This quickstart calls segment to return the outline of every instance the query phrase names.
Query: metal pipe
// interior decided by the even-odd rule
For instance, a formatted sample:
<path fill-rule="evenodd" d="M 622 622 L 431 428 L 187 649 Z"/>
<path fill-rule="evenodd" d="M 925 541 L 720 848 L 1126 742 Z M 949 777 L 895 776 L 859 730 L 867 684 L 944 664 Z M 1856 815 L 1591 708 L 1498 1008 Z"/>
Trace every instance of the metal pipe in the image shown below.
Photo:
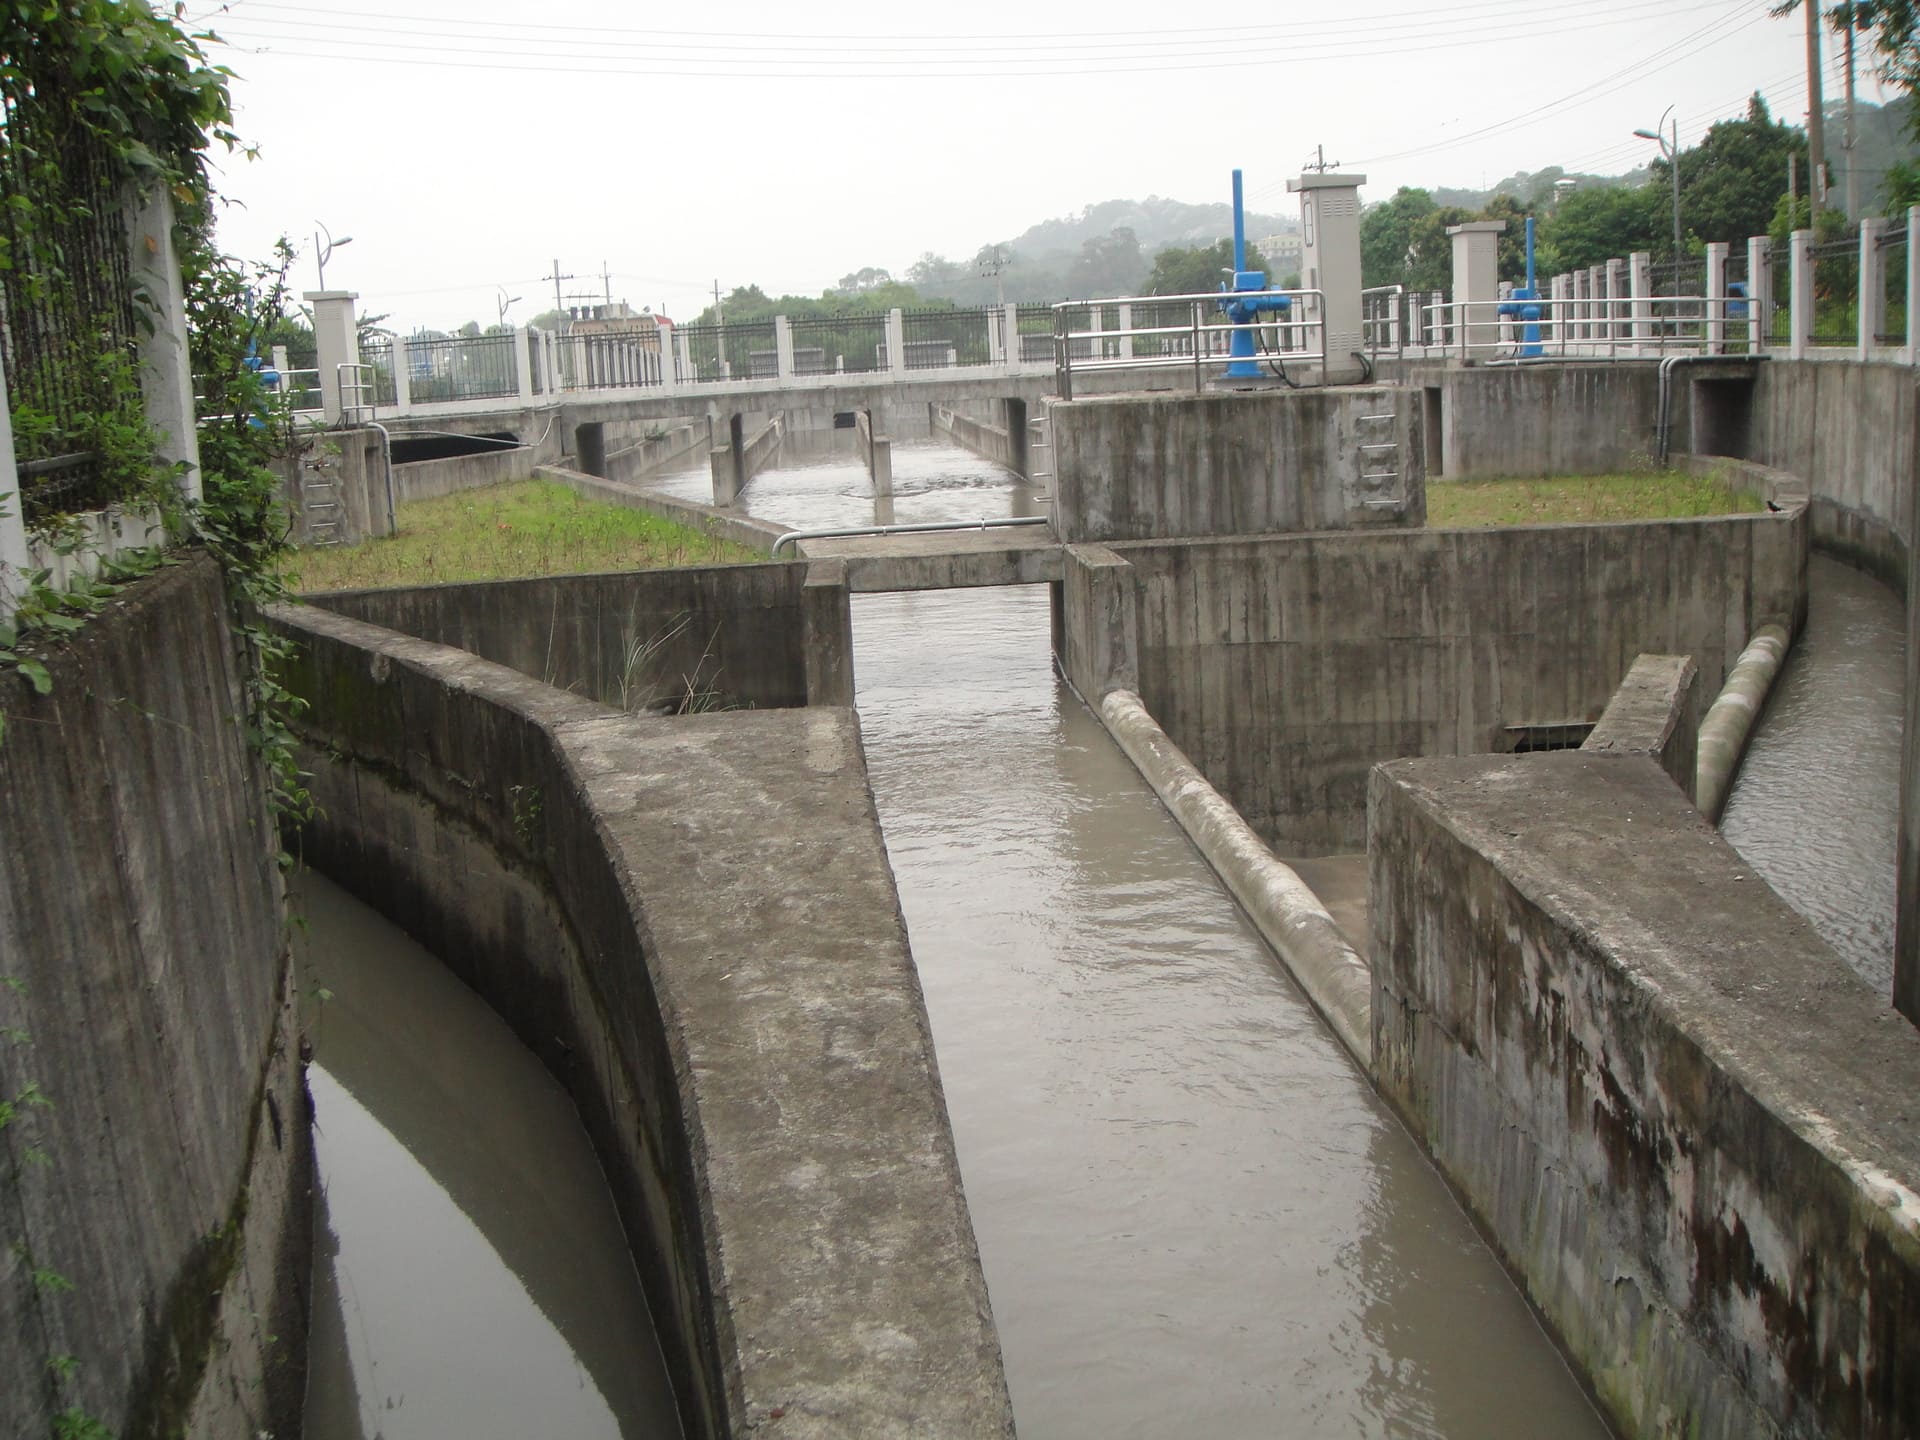
<path fill-rule="evenodd" d="M 1726 356 L 1699 354 L 1677 354 L 1663 357 L 1659 363 L 1659 393 L 1656 435 L 1656 462 L 1661 467 L 1666 466 L 1670 452 L 1670 435 L 1672 419 L 1672 372 L 1678 365 L 1708 362 L 1753 364 L 1768 357 L 1764 355 Z"/>
<path fill-rule="evenodd" d="M 382 455 L 385 474 L 389 534 L 397 534 L 397 512 L 394 480 L 391 435 L 383 424 L 367 420 L 366 425 L 380 434 L 382 441 Z"/>
<path fill-rule="evenodd" d="M 931 522 L 889 525 L 802 528 L 787 531 L 776 539 L 770 553 L 776 559 L 784 546 L 807 540 L 833 538 L 884 536 L 897 534 L 981 530 L 1051 524 L 1050 517 L 1034 516 L 990 519 L 984 518 L 973 521 Z"/>

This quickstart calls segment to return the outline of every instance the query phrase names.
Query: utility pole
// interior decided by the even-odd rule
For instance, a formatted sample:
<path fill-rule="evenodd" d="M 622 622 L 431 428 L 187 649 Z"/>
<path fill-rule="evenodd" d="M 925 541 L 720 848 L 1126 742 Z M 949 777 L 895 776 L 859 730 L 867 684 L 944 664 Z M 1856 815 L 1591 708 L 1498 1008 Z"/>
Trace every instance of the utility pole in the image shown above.
<path fill-rule="evenodd" d="M 724 319 L 719 282 L 716 277 L 713 286 L 714 304 L 717 341 L 717 356 L 722 375 L 727 374 L 727 361 L 725 348 Z"/>
<path fill-rule="evenodd" d="M 603 258 L 603 269 L 602 273 L 604 297 L 604 302 L 609 308 L 612 304 L 610 280 L 610 269 L 607 261 Z"/>
<path fill-rule="evenodd" d="M 557 257 L 553 260 L 553 269 L 551 275 L 540 278 L 553 280 L 555 296 L 555 310 L 560 313 L 564 321 L 566 309 L 562 296 L 561 281 L 576 278 L 569 273 L 562 273 L 559 268 L 560 263 Z"/>
<path fill-rule="evenodd" d="M 1860 211 L 1855 148 L 1856 138 L 1855 115 L 1855 83 L 1856 37 L 1854 18 L 1854 0 L 1843 0 L 1841 11 L 1846 28 L 1845 111 L 1845 131 L 1843 144 L 1846 156 L 1846 206 L 1849 220 L 1858 219 Z"/>
<path fill-rule="evenodd" d="M 1824 108 L 1820 62 L 1819 26 L 1821 19 L 1821 0 L 1805 0 L 1807 66 L 1808 70 L 1810 163 L 1809 170 L 1809 228 L 1817 233 L 1819 212 L 1824 198 L 1825 183 Z"/>

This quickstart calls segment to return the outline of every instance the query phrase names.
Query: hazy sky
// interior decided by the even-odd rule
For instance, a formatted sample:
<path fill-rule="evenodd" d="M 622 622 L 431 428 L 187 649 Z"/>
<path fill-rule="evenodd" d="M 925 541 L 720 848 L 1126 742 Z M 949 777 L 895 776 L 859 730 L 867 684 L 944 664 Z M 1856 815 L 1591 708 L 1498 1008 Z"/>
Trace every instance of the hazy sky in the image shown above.
<path fill-rule="evenodd" d="M 390 312 L 396 325 L 493 321 L 503 293 L 517 321 L 553 306 L 556 257 L 566 295 L 599 298 L 609 269 L 613 296 L 686 318 L 707 302 L 713 282 L 812 295 L 864 264 L 903 272 L 926 249 L 959 260 L 1038 221 L 1111 198 L 1229 199 L 1232 167 L 1244 168 L 1251 206 L 1295 215 L 1285 184 L 1315 152 L 1369 177 L 1362 199 L 1381 200 L 1401 184 L 1477 186 L 1550 164 L 1614 174 L 1648 160 L 1654 147 L 1631 136 L 1673 106 L 1685 145 L 1760 89 L 1779 116 L 1801 120 L 1807 107 L 1803 21 L 1769 17 L 1767 0 L 1386 0 L 1377 5 L 1180 6 L 1136 0 L 980 0 L 943 8 L 904 3 L 661 5 L 622 0 L 393 0 L 389 11 L 370 0 L 188 0 L 187 16 L 224 38 L 211 57 L 234 69 L 238 128 L 260 158 L 220 160 L 220 189 L 241 204 L 222 223 L 227 249 L 254 257 L 283 232 L 299 243 L 298 289 L 312 289 L 315 222 L 353 240 L 328 262 L 328 285 L 360 292 L 362 312 Z M 1235 7 L 1260 23 L 1225 24 Z"/>

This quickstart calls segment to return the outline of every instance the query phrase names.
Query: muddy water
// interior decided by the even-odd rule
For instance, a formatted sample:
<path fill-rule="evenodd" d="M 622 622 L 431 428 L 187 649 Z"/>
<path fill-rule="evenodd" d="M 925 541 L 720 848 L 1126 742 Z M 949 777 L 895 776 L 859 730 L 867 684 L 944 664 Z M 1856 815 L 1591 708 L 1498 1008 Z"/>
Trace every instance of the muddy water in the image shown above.
<path fill-rule="evenodd" d="M 1875 989 L 1890 995 L 1896 899 L 1896 857 L 1903 713 L 1905 604 L 1891 588 L 1844 564 L 1817 554 L 1811 561 L 1809 617 L 1772 691 L 1728 800 L 1721 829 L 1760 874 L 1822 934 Z"/>
<path fill-rule="evenodd" d="M 1606 1432 L 1526 1306 L 1429 1166 L 1312 1012 L 1134 770 L 1050 669 L 1048 595 L 1040 588 L 855 597 L 857 691 L 872 780 L 920 972 L 1023 1440 L 1140 1437 L 1599 1437 Z"/>
<path fill-rule="evenodd" d="M 785 442 L 775 463 L 753 479 L 739 501 L 748 515 L 795 528 L 837 525 L 904 524 L 1046 514 L 1041 493 L 1011 472 L 939 440 L 896 441 L 892 448 L 894 494 L 889 498 L 875 498 L 867 470 L 853 447 L 850 430 L 794 437 Z M 645 482 L 679 498 L 712 502 L 711 473 L 703 456 L 697 466 Z"/>
<path fill-rule="evenodd" d="M 306 1024 L 318 1048 L 309 1076 L 316 1112 L 317 1199 L 314 1290 L 306 1440 L 479 1440 L 483 1437 L 565 1436 L 570 1440 L 678 1440 L 681 1432 L 649 1315 L 605 1181 L 567 1096 L 486 1005 L 404 934 L 320 876 L 301 876 L 295 904 L 309 922 L 298 942 L 304 974 L 332 992 Z"/>

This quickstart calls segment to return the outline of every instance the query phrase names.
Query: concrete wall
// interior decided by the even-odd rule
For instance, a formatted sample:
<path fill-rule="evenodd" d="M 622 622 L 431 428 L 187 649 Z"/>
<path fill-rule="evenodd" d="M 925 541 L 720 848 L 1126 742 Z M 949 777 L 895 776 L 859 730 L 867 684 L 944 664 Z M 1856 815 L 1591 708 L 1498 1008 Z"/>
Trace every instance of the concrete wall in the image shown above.
<path fill-rule="evenodd" d="M 291 539 L 298 546 L 325 543 L 353 544 L 392 532 L 384 455 L 379 433 L 368 429 L 301 432 L 295 453 L 274 460 L 273 468 L 280 481 L 280 497 L 292 522 Z"/>
<path fill-rule="evenodd" d="M 1645 467 L 1657 451 L 1658 377 L 1654 364 L 1559 364 L 1468 368 L 1419 362 L 1382 367 L 1416 387 L 1438 389 L 1442 421 L 1438 473 L 1447 479 L 1611 473 Z M 1684 448 L 1690 421 L 1685 384 L 1674 386 L 1678 402 L 1673 430 L 1676 448 Z"/>
<path fill-rule="evenodd" d="M 1920 1334 L 1920 1147 L 1909 1109 L 1920 1088 L 1920 1039 L 1746 865 L 1653 765 L 1639 758 L 1570 754 L 1393 763 L 1374 772 L 1370 845 L 1376 1081 L 1406 1117 L 1583 1369 L 1623 1434 L 1741 1440 L 1758 1435 L 1900 1437 L 1920 1433 L 1920 1370 L 1912 1362 L 1913 1335 Z"/>
<path fill-rule="evenodd" d="M 335 593 L 314 600 L 335 613 L 464 650 L 603 703 L 633 710 L 776 708 L 835 702 L 839 697 L 810 694 L 810 665 L 836 665 L 840 618 L 829 593 L 808 591 L 805 564 L 781 564 L 572 576 Z"/>
<path fill-rule="evenodd" d="M 981 457 L 1024 476 L 1026 453 L 1024 442 L 1016 448 L 1013 438 L 1004 426 L 996 426 L 943 406 L 934 406 L 932 410 L 934 432 Z"/>
<path fill-rule="evenodd" d="M 686 459 L 690 455 L 711 447 L 711 436 L 706 423 L 687 422 L 671 427 L 662 435 L 640 438 L 612 449 L 612 440 L 606 455 L 606 478 L 622 483 L 634 483 Z"/>
<path fill-rule="evenodd" d="M 1911 367 L 1885 363 L 1840 363 L 1775 359 L 1760 367 L 1755 386 L 1747 446 L 1735 454 L 1792 472 L 1807 480 L 1813 500 L 1813 532 L 1816 545 L 1905 588 L 1908 545 L 1913 541 L 1916 474 L 1920 474 L 1920 379 Z"/>
<path fill-rule="evenodd" d="M 901 1435 L 1011 1436 L 1012 1416 L 918 988 L 849 708 L 655 718 L 618 714 L 481 660 L 307 607 L 279 607 L 272 619 L 302 647 L 288 683 L 314 703 L 304 719 L 319 810 L 304 838 L 310 860 L 437 950 L 494 1006 L 572 1094 L 605 1168 L 643 1276 L 690 1436 L 790 1435 L 800 1440 L 889 1440 Z"/>
<path fill-rule="evenodd" d="M 1792 512 L 1654 523 L 1308 535 L 1251 541 L 1114 544 L 1109 549 L 1132 566 L 1140 695 L 1170 736 L 1262 835 L 1289 853 L 1358 849 L 1363 838 L 1366 772 L 1375 761 L 1405 756 L 1484 753 L 1510 748 L 1505 727 L 1595 721 L 1638 653 L 1691 655 L 1705 693 L 1714 694 L 1754 628 L 1773 618 L 1797 627 L 1805 605 L 1806 515 Z"/>
<path fill-rule="evenodd" d="M 1426 514 L 1419 392 L 1396 387 L 1370 386 L 1312 390 L 1093 398 L 1055 404 L 1049 411 L 1053 444 L 1055 528 L 1066 543 L 1269 533 L 1421 524 Z M 1393 447 L 1382 452 L 1362 448 L 1380 443 Z"/>
<path fill-rule="evenodd" d="M 482 453 L 398 464 L 394 468 L 395 495 L 399 503 L 434 498 L 471 489 L 531 478 L 534 468 L 534 451 L 528 447 L 503 447 Z"/>
<path fill-rule="evenodd" d="M 119 1435 L 184 1434 L 247 1440 L 262 1432 L 296 1434 L 304 1381 L 308 1128 L 272 821 L 264 803 L 264 777 L 238 722 L 241 682 L 220 573 L 203 555 L 144 579 L 45 658 L 54 689 L 37 697 L 12 669 L 0 673 L 0 834 L 9 837 L 0 873 L 0 1099 L 37 1083 L 51 1107 L 23 1106 L 0 1136 L 0 1434 L 51 1435 L 51 1413 L 76 1406 Z M 57 1399 L 46 1362 L 63 1354 L 79 1362 Z M 37 1289 L 31 1275 L 42 1266 L 67 1278 L 70 1290 Z"/>
<path fill-rule="evenodd" d="M 1691 799 L 1695 795 L 1699 731 L 1703 706 L 1696 667 L 1690 656 L 1638 655 L 1580 749 L 1593 753 L 1644 756 L 1654 761 Z"/>

